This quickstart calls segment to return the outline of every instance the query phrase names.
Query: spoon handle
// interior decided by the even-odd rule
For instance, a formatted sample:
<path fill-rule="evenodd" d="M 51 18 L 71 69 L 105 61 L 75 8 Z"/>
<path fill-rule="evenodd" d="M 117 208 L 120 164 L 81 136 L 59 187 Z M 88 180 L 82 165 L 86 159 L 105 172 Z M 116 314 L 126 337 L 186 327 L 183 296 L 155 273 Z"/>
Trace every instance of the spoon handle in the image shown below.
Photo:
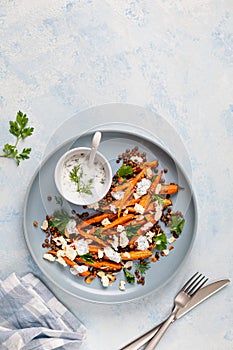
<path fill-rule="evenodd" d="M 102 136 L 100 131 L 96 131 L 92 139 L 92 145 L 89 157 L 89 161 L 88 162 L 89 166 L 93 166 L 91 165 L 93 164 L 97 149 L 99 145 L 101 139 L 101 135 Z"/>

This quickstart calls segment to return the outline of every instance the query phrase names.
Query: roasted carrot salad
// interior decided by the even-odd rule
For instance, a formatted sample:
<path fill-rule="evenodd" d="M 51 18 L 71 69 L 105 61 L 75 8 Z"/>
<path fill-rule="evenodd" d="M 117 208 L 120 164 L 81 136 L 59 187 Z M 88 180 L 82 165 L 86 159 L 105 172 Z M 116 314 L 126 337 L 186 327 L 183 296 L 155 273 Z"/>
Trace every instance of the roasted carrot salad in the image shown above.
<path fill-rule="evenodd" d="M 46 249 L 43 258 L 69 267 L 71 274 L 84 277 L 86 283 L 90 283 L 98 277 L 103 287 L 107 287 L 118 280 L 120 290 L 124 291 L 127 283 L 144 285 L 146 273 L 152 264 L 169 255 L 176 240 L 181 234 L 185 221 L 181 212 L 173 210 L 172 196 L 176 194 L 180 189 L 179 185 L 174 183 L 166 183 L 166 174 L 169 169 L 161 169 L 158 160 L 147 161 L 145 153 L 140 153 L 137 147 L 118 156 L 116 161 L 119 165 L 118 172 L 113 176 L 111 188 L 108 193 L 100 202 L 88 207 L 84 207 L 81 214 L 75 212 L 67 213 L 62 206 L 62 199 L 60 199 L 61 208 L 51 215 L 47 215 L 41 227 L 45 234 L 45 240 L 42 246 Z M 119 271 L 123 271 L 118 278 Z M 52 200 L 50 195 L 47 200 Z"/>

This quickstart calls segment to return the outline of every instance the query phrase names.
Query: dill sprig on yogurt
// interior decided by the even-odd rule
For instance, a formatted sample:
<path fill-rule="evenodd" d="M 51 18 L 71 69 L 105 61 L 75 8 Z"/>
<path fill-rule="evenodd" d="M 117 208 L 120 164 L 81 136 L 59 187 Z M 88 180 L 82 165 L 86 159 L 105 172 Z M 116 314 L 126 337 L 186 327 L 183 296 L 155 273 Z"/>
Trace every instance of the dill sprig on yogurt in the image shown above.
<path fill-rule="evenodd" d="M 94 179 L 90 178 L 86 184 L 82 181 L 83 173 L 82 169 L 80 169 L 80 165 L 76 165 L 78 166 L 73 167 L 69 174 L 70 180 L 77 184 L 77 187 L 76 192 L 83 193 L 90 195 L 92 195 L 92 186 Z"/>

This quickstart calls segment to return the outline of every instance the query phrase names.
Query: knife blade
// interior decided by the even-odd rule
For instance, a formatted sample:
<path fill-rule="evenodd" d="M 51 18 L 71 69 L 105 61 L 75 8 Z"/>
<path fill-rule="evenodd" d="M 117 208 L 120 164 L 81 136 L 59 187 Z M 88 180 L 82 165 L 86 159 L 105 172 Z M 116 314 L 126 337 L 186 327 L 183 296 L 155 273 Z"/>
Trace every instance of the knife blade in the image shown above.
<path fill-rule="evenodd" d="M 225 279 L 217 281 L 216 281 L 207 285 L 207 286 L 203 287 L 193 296 L 188 304 L 177 312 L 177 316 L 176 318 L 178 319 L 183 316 L 190 311 L 195 307 L 208 298 L 217 292 L 230 283 L 230 279 Z M 163 322 L 157 326 L 142 336 L 141 336 L 134 340 L 123 348 L 119 349 L 122 350 L 136 350 L 138 349 L 150 340 L 156 333 L 160 327 L 163 323 Z"/>

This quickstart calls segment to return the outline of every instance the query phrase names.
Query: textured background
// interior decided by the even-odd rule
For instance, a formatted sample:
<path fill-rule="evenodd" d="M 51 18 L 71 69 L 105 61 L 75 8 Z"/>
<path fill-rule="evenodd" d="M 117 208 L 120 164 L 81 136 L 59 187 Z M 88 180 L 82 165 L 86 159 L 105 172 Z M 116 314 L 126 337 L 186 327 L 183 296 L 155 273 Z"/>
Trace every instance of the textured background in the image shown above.
<path fill-rule="evenodd" d="M 72 311 L 76 313 L 89 330 L 89 336 L 84 350 L 117 350 L 131 338 L 148 329 L 166 316 L 172 304 L 172 298 L 183 276 L 200 269 L 212 278 L 232 277 L 233 267 L 232 239 L 233 185 L 233 101 L 232 97 L 233 65 L 233 4 L 231 0 L 220 1 L 126 0 L 67 1 L 51 0 L 0 0 L 0 137 L 1 145 L 12 140 L 8 132 L 8 121 L 14 117 L 19 109 L 28 115 L 31 123 L 35 128 L 35 134 L 24 144 L 33 148 L 31 159 L 17 168 L 12 160 L 0 159 L 0 185 L 1 279 L 14 271 L 21 275 L 30 271 L 40 276 L 54 292 Z M 26 189 L 33 174 L 41 162 L 49 140 L 54 131 L 73 115 L 87 108 L 113 102 L 136 104 L 161 114 L 181 137 L 190 157 L 192 168 L 192 181 L 197 196 L 199 212 L 199 227 L 197 237 L 189 258 L 168 288 L 138 302 L 112 306 L 96 305 L 73 299 L 60 291 L 42 275 L 31 258 L 23 237 L 22 218 L 23 203 Z M 227 350 L 233 347 L 233 300 L 232 285 L 175 324 L 157 349 L 190 349 Z M 56 140 L 52 140 L 52 148 L 56 146 Z"/>

